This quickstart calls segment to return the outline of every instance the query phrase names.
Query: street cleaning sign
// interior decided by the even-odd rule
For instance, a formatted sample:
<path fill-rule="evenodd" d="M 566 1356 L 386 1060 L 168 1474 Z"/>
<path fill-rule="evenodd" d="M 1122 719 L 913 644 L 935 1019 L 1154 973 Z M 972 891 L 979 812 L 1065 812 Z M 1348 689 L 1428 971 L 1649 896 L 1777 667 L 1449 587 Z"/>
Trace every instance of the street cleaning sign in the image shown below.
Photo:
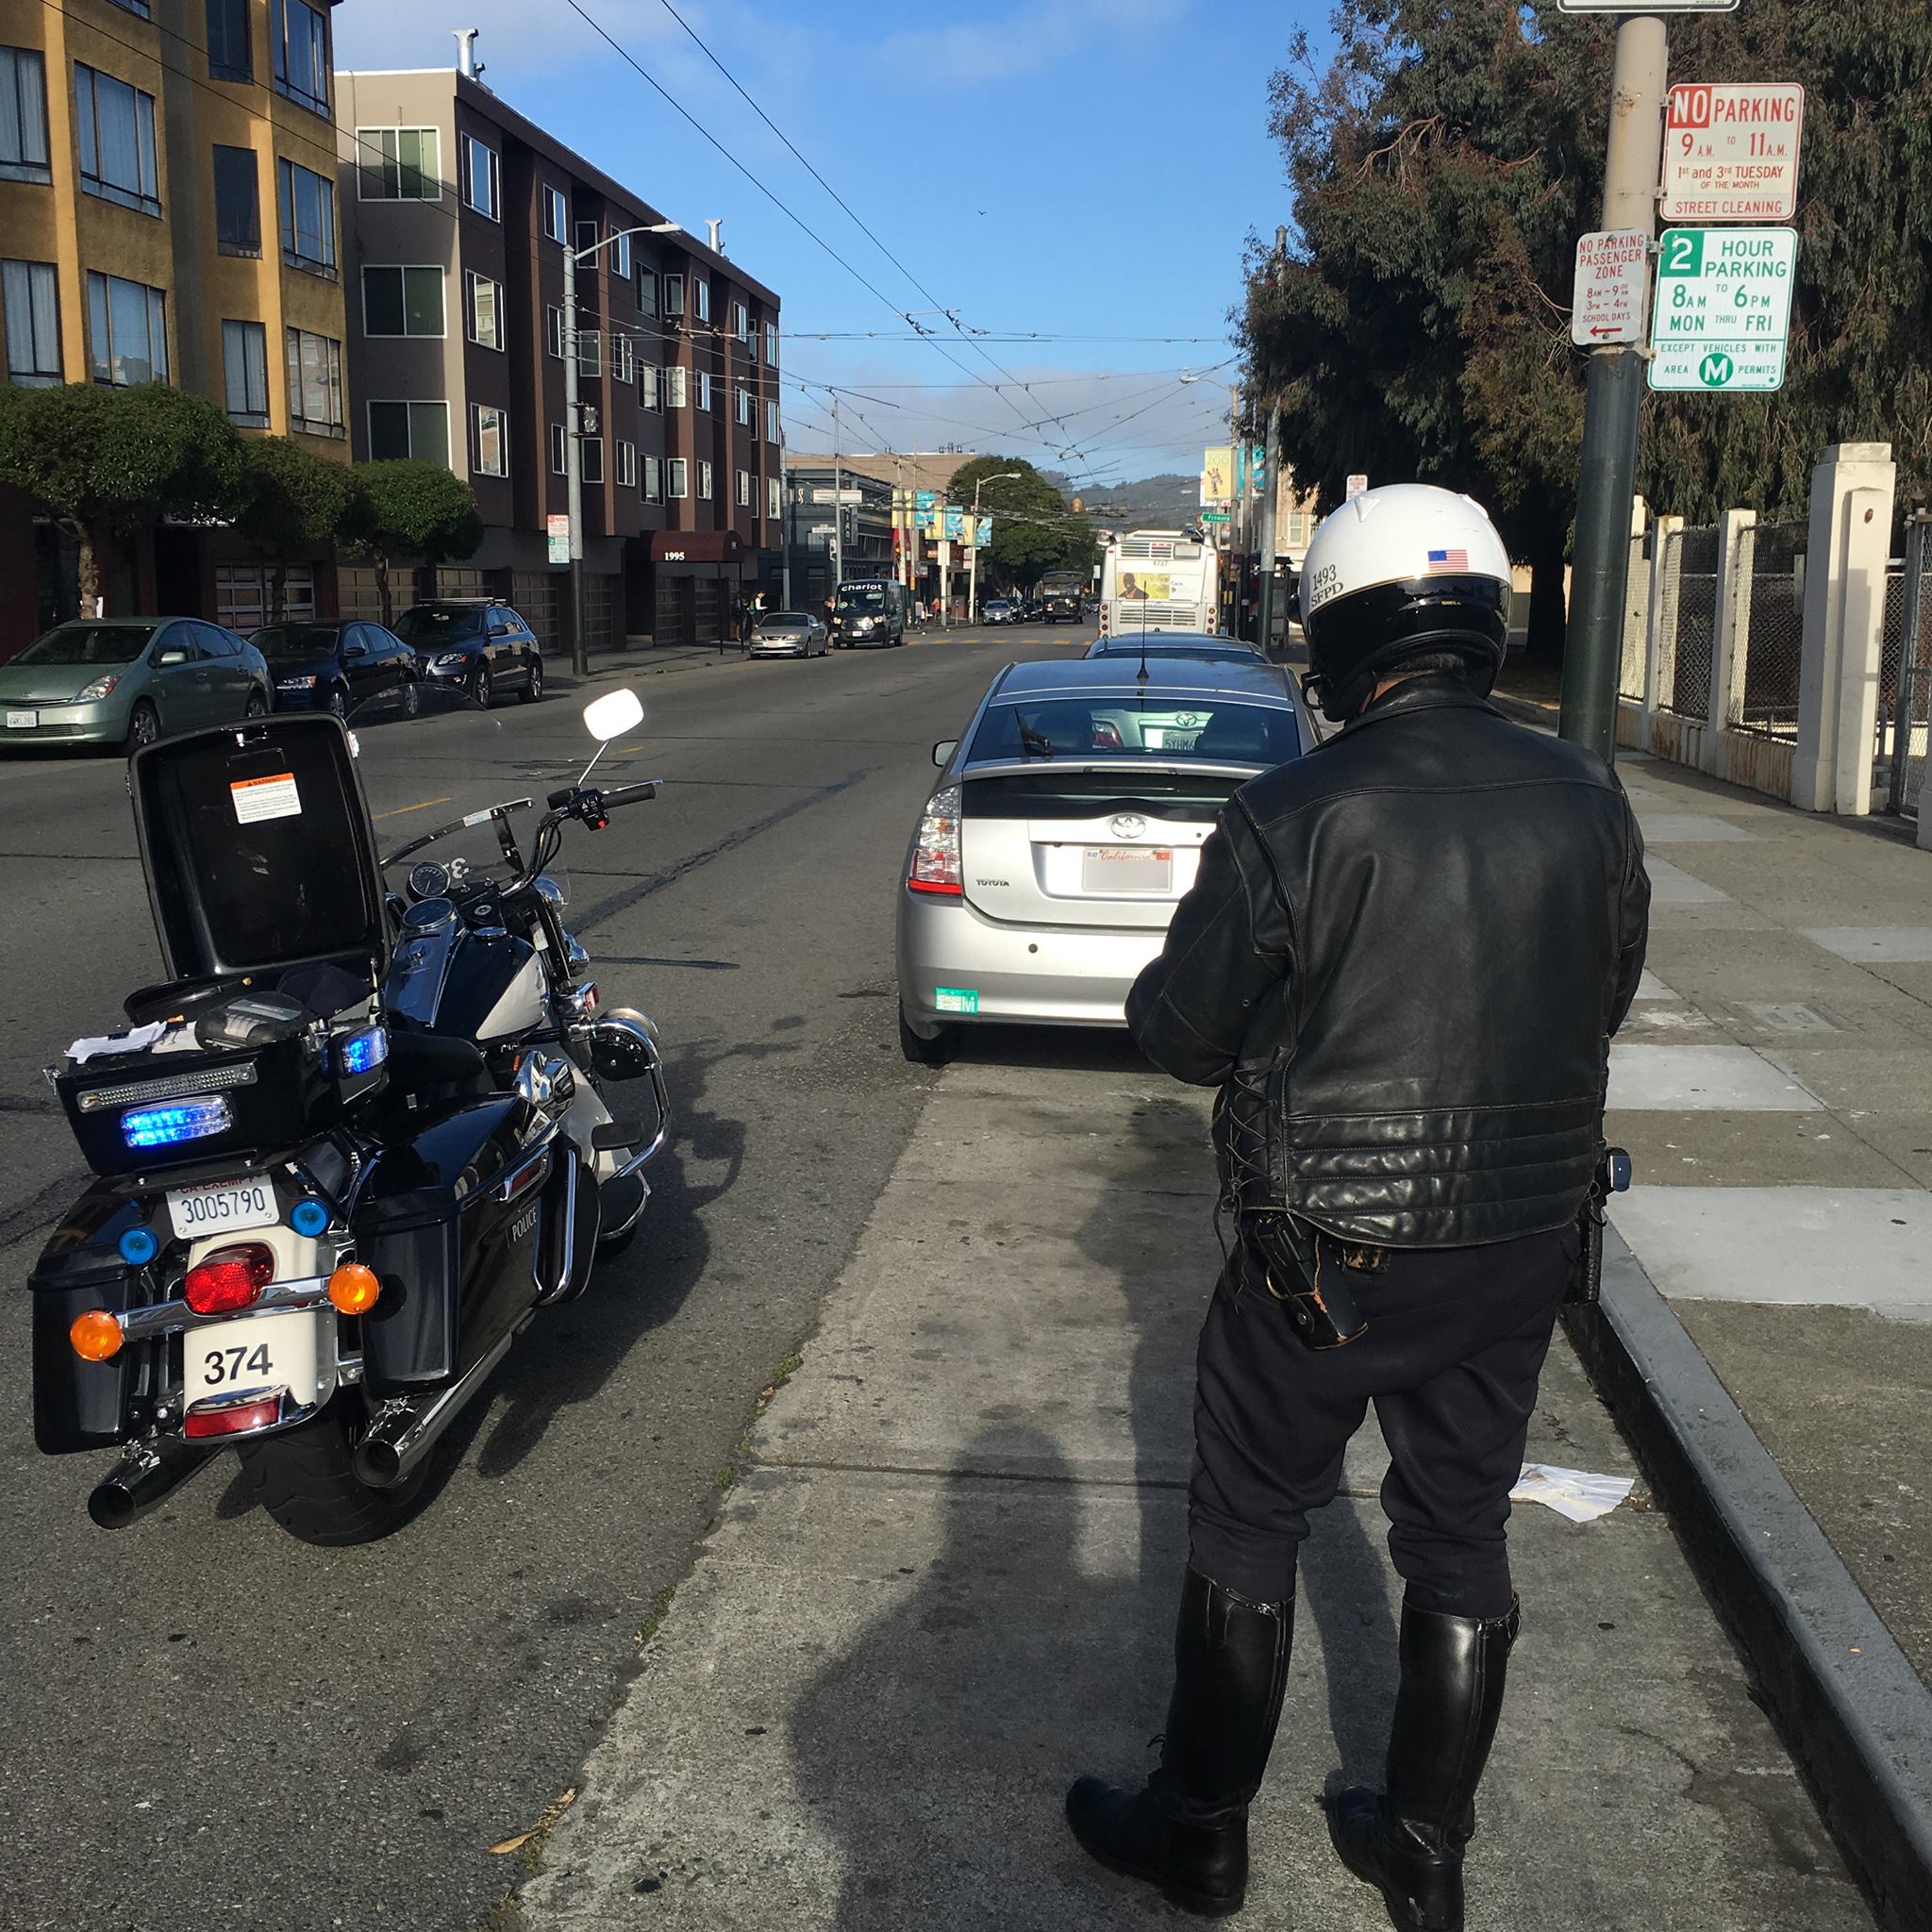
<path fill-rule="evenodd" d="M 1672 86 L 1668 102 L 1660 207 L 1666 222 L 1783 222 L 1794 214 L 1804 102 L 1804 88 L 1796 83 L 1688 83 Z"/>
<path fill-rule="evenodd" d="M 1767 391 L 1782 388 L 1785 374 L 1796 247 L 1795 232 L 1788 228 L 1671 228 L 1660 239 L 1652 318 L 1653 358 L 1648 369 L 1652 391 Z"/>
<path fill-rule="evenodd" d="M 1634 13 L 1655 15 L 1673 13 L 1700 13 L 1736 10 L 1740 0 L 1558 0 L 1558 11 L 1574 14 L 1616 14 Z"/>
<path fill-rule="evenodd" d="M 1590 232 L 1580 237 L 1576 244 L 1572 323 L 1572 339 L 1579 347 L 1634 343 L 1642 341 L 1644 298 L 1648 278 L 1649 235 L 1643 230 Z"/>

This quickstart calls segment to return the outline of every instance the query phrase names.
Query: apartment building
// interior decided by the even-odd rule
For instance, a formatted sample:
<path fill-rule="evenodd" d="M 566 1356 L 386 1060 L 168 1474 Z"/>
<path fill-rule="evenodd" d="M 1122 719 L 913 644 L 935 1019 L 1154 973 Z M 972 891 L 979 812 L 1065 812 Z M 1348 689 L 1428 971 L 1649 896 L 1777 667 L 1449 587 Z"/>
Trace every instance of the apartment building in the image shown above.
<path fill-rule="evenodd" d="M 9 380 L 19 384 L 168 382 L 213 398 L 244 429 L 295 435 L 321 454 L 349 459 L 333 120 L 330 0 L 0 0 L 0 315 Z M 263 567 L 225 533 L 163 527 L 108 562 L 108 608 L 185 610 L 245 626 L 262 620 Z M 20 500 L 0 508 L 0 658 L 76 608 L 72 547 Z M 292 608 L 329 604 L 329 564 L 322 557 L 291 572 Z"/>
<path fill-rule="evenodd" d="M 834 534 L 839 580 L 900 575 L 893 513 L 894 491 L 891 484 L 826 456 L 803 455 L 787 458 L 784 465 L 787 503 L 786 555 L 792 608 L 818 609 L 834 586 Z M 777 607 L 787 580 L 782 576 L 760 584 L 770 606 Z"/>
<path fill-rule="evenodd" d="M 691 235 L 509 107 L 474 73 L 466 36 L 456 66 L 437 71 L 344 73 L 337 77 L 339 198 L 344 212 L 352 445 L 358 459 L 409 456 L 445 463 L 473 486 L 487 531 L 481 550 L 464 565 L 438 573 L 440 590 L 508 595 L 555 650 L 570 634 L 568 567 L 551 560 L 548 523 L 567 510 L 566 354 L 579 365 L 586 636 L 594 646 L 629 639 L 692 640 L 721 635 L 735 597 L 776 559 L 783 529 L 778 296 L 713 246 Z M 576 341 L 568 340 L 563 308 L 565 249 L 578 251 Z"/>

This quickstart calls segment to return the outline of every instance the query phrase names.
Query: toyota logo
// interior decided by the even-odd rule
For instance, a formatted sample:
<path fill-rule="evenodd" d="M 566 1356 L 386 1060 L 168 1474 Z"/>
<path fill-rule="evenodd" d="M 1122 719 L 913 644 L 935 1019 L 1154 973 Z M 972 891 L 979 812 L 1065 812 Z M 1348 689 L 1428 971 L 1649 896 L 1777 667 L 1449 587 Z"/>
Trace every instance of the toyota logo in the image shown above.
<path fill-rule="evenodd" d="M 1147 829 L 1146 822 L 1143 817 L 1134 814 L 1124 814 L 1112 818 L 1109 823 L 1110 831 L 1118 839 L 1124 841 L 1137 840 L 1144 836 Z"/>

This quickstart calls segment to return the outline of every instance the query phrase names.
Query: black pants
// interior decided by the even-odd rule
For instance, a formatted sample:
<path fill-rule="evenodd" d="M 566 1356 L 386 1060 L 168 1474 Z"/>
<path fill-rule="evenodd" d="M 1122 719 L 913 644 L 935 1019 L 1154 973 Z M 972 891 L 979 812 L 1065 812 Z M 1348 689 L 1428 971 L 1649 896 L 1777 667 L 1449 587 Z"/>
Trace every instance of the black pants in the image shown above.
<path fill-rule="evenodd" d="M 1269 1291 L 1257 1256 L 1239 1245 L 1226 1268 L 1199 1341 L 1190 1524 L 1191 1563 L 1211 1579 L 1258 1603 L 1282 1602 L 1293 1593 L 1296 1558 L 1311 1512 L 1335 1495 L 1347 1445 L 1373 1402 L 1392 1459 L 1381 1491 L 1392 1559 L 1417 1607 L 1457 1616 L 1505 1615 L 1511 1597 L 1505 1526 L 1556 1315 L 1577 1254 L 1577 1232 L 1569 1228 L 1468 1249 L 1391 1250 L 1386 1273 L 1347 1276 L 1369 1327 L 1358 1339 L 1335 1350 L 1310 1351 L 1297 1338 L 1285 1305 Z"/>

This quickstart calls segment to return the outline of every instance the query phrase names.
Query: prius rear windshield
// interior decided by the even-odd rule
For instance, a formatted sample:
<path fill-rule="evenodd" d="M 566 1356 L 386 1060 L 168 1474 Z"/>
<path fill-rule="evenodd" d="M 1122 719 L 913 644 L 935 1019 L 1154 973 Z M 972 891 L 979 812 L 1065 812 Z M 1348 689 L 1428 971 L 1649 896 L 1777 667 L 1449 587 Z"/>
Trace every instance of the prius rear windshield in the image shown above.
<path fill-rule="evenodd" d="M 1099 695 L 1090 698 L 1055 697 L 997 703 L 988 708 L 971 744 L 968 762 L 1124 758 L 1247 765 L 1261 769 L 1286 762 L 1299 754 L 1299 735 L 1292 712 L 1224 698 L 1213 691 L 1195 696 L 1154 691 L 1143 697 Z"/>

